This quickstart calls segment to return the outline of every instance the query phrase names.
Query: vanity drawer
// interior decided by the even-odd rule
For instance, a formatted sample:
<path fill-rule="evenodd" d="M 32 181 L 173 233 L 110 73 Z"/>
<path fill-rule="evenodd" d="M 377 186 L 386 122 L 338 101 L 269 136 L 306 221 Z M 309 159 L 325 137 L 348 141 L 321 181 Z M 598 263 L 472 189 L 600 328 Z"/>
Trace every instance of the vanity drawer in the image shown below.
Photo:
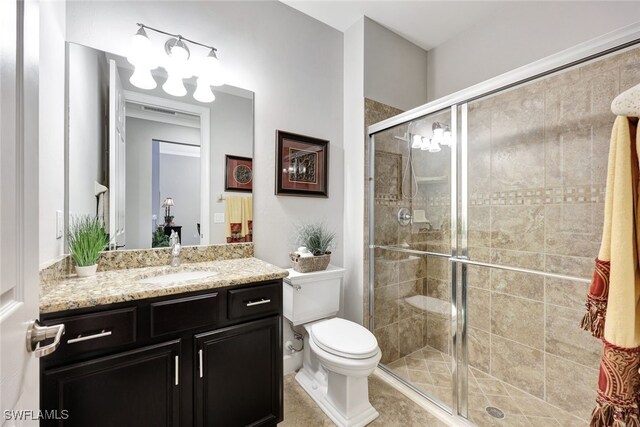
<path fill-rule="evenodd" d="M 60 346 L 55 353 L 56 357 L 81 353 L 115 347 L 136 342 L 136 307 L 128 308 L 113 310 L 48 320 L 44 324 L 53 325 L 63 323 L 65 327 L 65 333 Z"/>
<path fill-rule="evenodd" d="M 218 292 L 158 302 L 150 304 L 151 322 L 151 336 L 153 337 L 193 329 L 218 323 L 220 315 L 220 298 Z"/>
<path fill-rule="evenodd" d="M 282 287 L 281 283 L 273 283 L 239 289 L 228 290 L 228 305 L 227 309 L 228 313 L 228 318 L 231 320 L 254 317 L 260 315 L 275 314 L 279 314 L 281 305 L 282 295 Z"/>

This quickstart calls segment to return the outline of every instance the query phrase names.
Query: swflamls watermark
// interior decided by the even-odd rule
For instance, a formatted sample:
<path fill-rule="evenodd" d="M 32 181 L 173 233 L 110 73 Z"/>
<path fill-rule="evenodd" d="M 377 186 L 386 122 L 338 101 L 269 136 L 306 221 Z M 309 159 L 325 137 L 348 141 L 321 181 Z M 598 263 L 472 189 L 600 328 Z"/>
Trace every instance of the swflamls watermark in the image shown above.
<path fill-rule="evenodd" d="M 4 420 L 25 421 L 48 420 L 65 420 L 69 418 L 68 410 L 60 410 L 62 411 L 54 410 L 3 410 L 3 416 Z"/>

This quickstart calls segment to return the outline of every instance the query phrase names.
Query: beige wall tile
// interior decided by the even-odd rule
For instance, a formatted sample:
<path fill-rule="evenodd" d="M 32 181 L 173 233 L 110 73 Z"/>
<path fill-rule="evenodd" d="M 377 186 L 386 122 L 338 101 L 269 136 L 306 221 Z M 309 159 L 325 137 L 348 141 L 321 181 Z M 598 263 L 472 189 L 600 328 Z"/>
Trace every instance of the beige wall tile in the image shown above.
<path fill-rule="evenodd" d="M 374 308 L 375 324 L 376 328 L 382 327 L 398 321 L 399 315 L 399 284 L 377 288 L 374 295 Z"/>
<path fill-rule="evenodd" d="M 394 323 L 385 327 L 377 328 L 374 330 L 374 334 L 377 340 L 382 353 L 381 363 L 386 364 L 395 361 L 400 358 L 399 343 L 399 332 L 398 323 Z"/>
<path fill-rule="evenodd" d="M 545 253 L 569 256 L 586 257 L 594 257 L 598 254 L 602 232 L 601 213 L 597 204 L 566 204 L 562 205 L 545 205 Z"/>
<path fill-rule="evenodd" d="M 586 420 L 590 419 L 590 415 L 595 405 L 598 376 L 598 370 L 594 369 L 590 369 L 580 365 L 575 364 L 567 360 L 547 354 L 546 359 L 546 371 L 545 376 L 547 385 L 546 400 L 551 404 L 561 408 L 573 415 Z"/>
<path fill-rule="evenodd" d="M 490 332 L 491 324 L 491 295 L 490 291 L 480 289 L 473 287 L 469 287 L 467 291 L 467 298 L 468 322 L 469 326 L 477 329 L 481 329 L 487 332 Z"/>
<path fill-rule="evenodd" d="M 584 313 L 584 310 L 575 310 L 553 305 L 548 305 L 546 309 L 546 332 L 545 336 L 546 344 L 546 352 L 598 370 L 602 349 L 602 344 L 600 340 L 596 339 L 589 333 L 578 327 Z"/>
<path fill-rule="evenodd" d="M 550 278 L 545 278 L 545 293 L 546 303 L 570 308 L 582 311 L 584 310 L 589 284 L 574 281 Z"/>
<path fill-rule="evenodd" d="M 491 275 L 491 289 L 494 291 L 536 300 L 542 301 L 544 294 L 544 281 L 543 277 L 530 274 L 495 269 Z M 544 270 L 544 255 L 540 253 L 509 251 L 501 250 L 491 250 L 491 262 L 495 264 L 542 271 Z"/>
<path fill-rule="evenodd" d="M 389 285 L 398 283 L 398 261 L 392 259 L 380 258 L 375 258 L 375 268 L 374 283 L 375 287 L 387 286 Z"/>
<path fill-rule="evenodd" d="M 399 336 L 400 356 L 403 357 L 420 349 L 424 346 L 423 341 L 422 320 L 422 316 L 413 316 L 415 317 L 410 317 L 400 320 L 399 325 Z"/>
<path fill-rule="evenodd" d="M 427 342 L 426 344 L 449 355 L 450 329 L 450 319 L 447 317 L 432 313 L 427 313 Z"/>
<path fill-rule="evenodd" d="M 544 397 L 544 352 L 527 347 L 512 341 L 506 340 L 493 334 L 491 341 L 491 374 L 496 377 L 529 393 L 540 398 Z"/>
<path fill-rule="evenodd" d="M 490 337 L 489 333 L 472 327 L 468 329 L 468 353 L 469 364 L 475 368 L 480 370 L 486 373 L 490 373 Z"/>
<path fill-rule="evenodd" d="M 539 302 L 497 293 L 493 293 L 491 303 L 491 332 L 498 335 L 541 350 L 544 350 L 544 304 Z"/>
<path fill-rule="evenodd" d="M 491 228 L 492 248 L 497 249 L 517 250 L 535 252 L 542 252 L 544 248 L 544 207 L 540 206 L 492 206 Z"/>

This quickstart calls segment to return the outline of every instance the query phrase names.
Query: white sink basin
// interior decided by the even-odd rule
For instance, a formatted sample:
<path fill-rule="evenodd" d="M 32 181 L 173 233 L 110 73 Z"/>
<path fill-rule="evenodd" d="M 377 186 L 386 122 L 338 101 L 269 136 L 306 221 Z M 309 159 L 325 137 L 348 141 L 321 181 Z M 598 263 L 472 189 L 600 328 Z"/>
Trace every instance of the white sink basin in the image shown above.
<path fill-rule="evenodd" d="M 195 280 L 207 278 L 216 276 L 219 273 L 210 271 L 193 271 L 191 272 L 184 272 L 174 273 L 150 277 L 139 280 L 138 279 L 138 283 L 147 284 L 162 284 L 182 282 Z"/>

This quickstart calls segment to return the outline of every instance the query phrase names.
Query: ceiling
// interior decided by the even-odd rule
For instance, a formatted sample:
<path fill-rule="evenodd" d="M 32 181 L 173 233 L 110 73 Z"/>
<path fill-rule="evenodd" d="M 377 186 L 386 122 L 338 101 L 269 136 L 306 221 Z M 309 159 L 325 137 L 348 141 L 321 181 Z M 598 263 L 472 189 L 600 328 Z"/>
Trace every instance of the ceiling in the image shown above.
<path fill-rule="evenodd" d="M 285 4 L 343 32 L 356 22 L 361 16 L 366 16 L 426 50 L 437 46 L 477 24 L 494 13 L 500 7 L 510 7 L 509 2 L 493 1 L 382 1 L 378 0 L 368 1 L 303 0 L 280 0 Z"/>

